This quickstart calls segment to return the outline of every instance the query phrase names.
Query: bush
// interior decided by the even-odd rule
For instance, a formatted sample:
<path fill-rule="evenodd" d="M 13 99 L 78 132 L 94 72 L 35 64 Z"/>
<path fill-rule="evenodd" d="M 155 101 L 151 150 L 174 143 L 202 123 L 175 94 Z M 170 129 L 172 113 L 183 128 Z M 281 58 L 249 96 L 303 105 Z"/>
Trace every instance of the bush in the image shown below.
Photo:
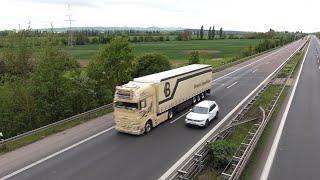
<path fill-rule="evenodd" d="M 190 52 L 188 57 L 189 63 L 190 64 L 198 64 L 200 61 L 200 56 L 198 51 L 193 51 L 191 52 Z"/>
<path fill-rule="evenodd" d="M 231 144 L 224 140 L 219 140 L 214 142 L 209 145 L 210 147 L 211 153 L 213 160 L 213 167 L 219 170 L 225 168 L 231 159 L 235 150 L 235 146 Z"/>
<path fill-rule="evenodd" d="M 134 77 L 138 77 L 150 74 L 161 72 L 167 70 L 169 70 L 171 67 L 169 60 L 170 59 L 166 56 L 158 53 L 149 53 L 151 54 L 147 54 L 140 57 L 135 61 L 135 68 L 133 75 Z"/>

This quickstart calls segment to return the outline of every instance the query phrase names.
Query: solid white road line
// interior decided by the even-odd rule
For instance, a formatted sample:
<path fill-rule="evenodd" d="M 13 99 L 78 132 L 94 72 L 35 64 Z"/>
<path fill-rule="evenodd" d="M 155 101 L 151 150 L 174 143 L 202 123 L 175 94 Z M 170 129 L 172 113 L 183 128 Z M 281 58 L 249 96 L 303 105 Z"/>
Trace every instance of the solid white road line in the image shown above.
<path fill-rule="evenodd" d="M 180 119 L 180 118 L 184 116 L 191 111 L 188 111 L 186 112 L 180 116 L 170 122 L 171 124 L 175 122 Z"/>
<path fill-rule="evenodd" d="M 267 180 L 270 172 L 275 155 L 277 150 L 278 146 L 283 130 L 287 117 L 296 89 L 301 73 L 306 57 L 307 54 L 311 43 L 311 41 L 310 41 L 301 66 L 298 74 L 297 79 L 294 85 L 293 90 L 291 94 L 287 105 L 283 115 L 278 129 L 274 140 L 269 153 L 268 158 L 264 167 L 263 171 L 261 175 L 260 180 Z"/>
<path fill-rule="evenodd" d="M 85 139 L 68 147 L 61 150 L 48 156 L 37 161 L 16 171 L 12 173 L 0 178 L 0 180 L 4 180 L 12 177 L 20 173 L 37 165 L 52 158 L 61 154 L 84 143 L 90 140 L 107 132 L 115 128 L 114 126 L 113 126 L 109 128 L 96 134 Z"/>
<path fill-rule="evenodd" d="M 227 89 L 228 89 L 237 84 L 239 82 L 234 82 L 234 83 L 228 86 Z"/>
<path fill-rule="evenodd" d="M 261 61 L 275 54 L 276 53 L 277 53 L 282 50 L 286 48 L 290 45 L 292 45 L 290 44 L 288 45 L 287 45 L 283 47 L 282 47 L 276 51 L 272 53 L 271 53 L 268 55 L 262 58 L 251 63 L 237 69 L 218 78 L 214 80 L 213 81 L 213 82 L 217 81 L 238 71 L 249 66 Z"/>
<path fill-rule="evenodd" d="M 168 179 L 171 174 L 184 162 L 190 157 L 192 153 L 196 151 L 215 131 L 217 131 L 218 128 L 234 114 L 251 96 L 258 91 L 261 86 L 266 83 L 268 79 L 286 63 L 302 46 L 302 45 L 293 53 L 274 71 L 262 82 L 247 96 L 237 105 L 215 126 L 205 135 L 192 147 L 174 164 L 158 179 L 163 180 L 164 180 Z"/>
<path fill-rule="evenodd" d="M 269 64 L 271 62 L 267 62 L 264 64 Z"/>

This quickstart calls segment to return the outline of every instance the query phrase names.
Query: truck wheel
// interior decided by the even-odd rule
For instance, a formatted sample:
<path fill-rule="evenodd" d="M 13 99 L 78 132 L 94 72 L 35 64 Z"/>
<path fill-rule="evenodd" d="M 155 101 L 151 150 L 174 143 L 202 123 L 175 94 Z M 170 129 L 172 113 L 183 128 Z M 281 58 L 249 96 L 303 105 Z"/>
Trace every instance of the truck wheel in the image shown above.
<path fill-rule="evenodd" d="M 145 124 L 145 133 L 149 133 L 150 132 L 152 128 L 152 124 L 150 120 L 146 122 L 148 123 Z"/>
<path fill-rule="evenodd" d="M 172 110 L 169 110 L 168 113 L 168 119 L 172 119 L 174 114 Z"/>
<path fill-rule="evenodd" d="M 197 95 L 197 102 L 200 102 L 201 100 L 200 95 Z"/>
<path fill-rule="evenodd" d="M 192 99 L 193 104 L 195 104 L 197 101 L 195 95 Z"/>
<path fill-rule="evenodd" d="M 201 93 L 201 99 L 204 99 L 205 97 L 205 93 Z"/>

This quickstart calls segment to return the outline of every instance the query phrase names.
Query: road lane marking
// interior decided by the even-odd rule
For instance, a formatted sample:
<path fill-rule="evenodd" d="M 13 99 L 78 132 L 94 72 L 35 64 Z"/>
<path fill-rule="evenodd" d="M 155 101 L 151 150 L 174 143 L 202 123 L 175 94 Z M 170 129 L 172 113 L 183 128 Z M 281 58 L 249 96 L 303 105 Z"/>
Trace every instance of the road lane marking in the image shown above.
<path fill-rule="evenodd" d="M 261 86 L 266 83 L 269 78 L 276 72 L 295 54 L 304 44 L 304 42 L 300 47 L 295 50 L 284 62 L 266 78 L 247 96 L 229 112 L 221 121 L 208 132 L 196 143 L 183 155 L 158 179 L 163 180 L 165 180 L 169 178 L 169 177 L 181 164 L 187 160 L 190 155 L 198 149 L 201 145 L 201 144 L 205 143 L 208 138 L 221 126 L 247 101 L 254 93 L 258 91 Z"/>
<path fill-rule="evenodd" d="M 239 82 L 234 82 L 234 83 L 228 86 L 227 89 L 228 89 L 237 84 Z"/>
<path fill-rule="evenodd" d="M 170 122 L 171 124 L 175 122 L 180 119 L 180 118 L 184 116 L 191 111 L 188 111 L 186 112 L 180 116 Z"/>
<path fill-rule="evenodd" d="M 275 54 L 284 49 L 288 48 L 288 46 L 293 44 L 289 44 L 289 45 L 287 45 L 283 47 L 282 47 L 276 51 L 271 53 L 270 54 L 255 61 L 251 63 L 237 69 L 218 78 L 212 81 L 214 82 L 219 80 L 225 77 L 238 71 L 249 66 L 259 62 Z"/>
<path fill-rule="evenodd" d="M 270 63 L 271 62 L 267 62 L 265 63 L 266 65 Z"/>
<path fill-rule="evenodd" d="M 41 163 L 57 156 L 63 153 L 80 145 L 88 141 L 105 133 L 115 128 L 115 126 L 113 126 L 109 128 L 91 136 L 70 146 L 63 149 L 48 156 L 43 158 L 16 171 L 5 176 L 0 178 L 0 180 L 4 180 L 12 177 L 18 174 L 35 166 Z"/>
<path fill-rule="evenodd" d="M 301 73 L 306 57 L 307 54 L 311 43 L 311 41 L 310 41 L 301 66 L 298 74 L 297 79 L 295 83 L 291 94 L 289 98 L 288 103 L 286 107 L 277 131 L 272 145 L 266 163 L 264 167 L 261 175 L 260 180 L 267 180 L 273 163 L 274 157 L 275 157 L 279 142 L 284 128 L 285 122 L 287 118 L 288 113 L 291 106 L 292 101 L 295 93 L 296 89 Z"/>
<path fill-rule="evenodd" d="M 257 69 L 259 68 L 255 69 L 255 70 L 251 72 L 254 73 L 259 70 Z"/>

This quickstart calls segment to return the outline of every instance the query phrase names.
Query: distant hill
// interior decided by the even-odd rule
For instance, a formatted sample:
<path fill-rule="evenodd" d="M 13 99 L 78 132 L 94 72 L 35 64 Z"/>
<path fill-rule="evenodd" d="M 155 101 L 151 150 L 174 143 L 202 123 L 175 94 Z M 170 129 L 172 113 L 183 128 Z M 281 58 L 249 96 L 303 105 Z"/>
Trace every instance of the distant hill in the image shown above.
<path fill-rule="evenodd" d="M 72 30 L 76 31 L 87 30 L 108 31 L 113 31 L 126 30 L 130 30 L 147 31 L 177 31 L 186 29 L 187 28 L 177 27 L 158 27 L 154 26 L 152 27 L 145 27 L 147 28 L 139 27 L 72 27 Z M 53 30 L 56 32 L 64 32 L 68 31 L 69 28 L 67 27 L 64 27 L 60 28 L 54 28 Z M 47 31 L 51 31 L 50 27 L 45 29 L 38 29 L 36 30 Z"/>

